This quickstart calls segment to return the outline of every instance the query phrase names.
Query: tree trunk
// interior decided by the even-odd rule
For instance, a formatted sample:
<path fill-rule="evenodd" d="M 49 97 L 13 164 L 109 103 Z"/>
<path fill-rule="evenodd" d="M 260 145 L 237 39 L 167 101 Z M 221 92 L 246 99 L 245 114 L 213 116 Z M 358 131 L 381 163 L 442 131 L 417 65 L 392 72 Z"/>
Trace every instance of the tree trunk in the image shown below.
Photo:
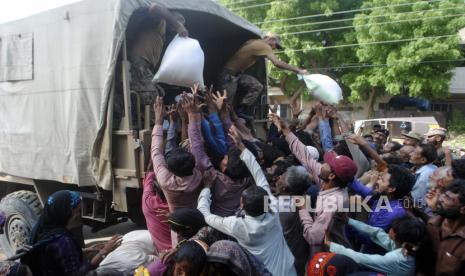
<path fill-rule="evenodd" d="M 374 87 L 372 87 L 369 97 L 368 102 L 368 107 L 366 115 L 366 119 L 370 119 L 373 116 L 374 112 L 374 104 L 376 97 L 376 88 Z"/>

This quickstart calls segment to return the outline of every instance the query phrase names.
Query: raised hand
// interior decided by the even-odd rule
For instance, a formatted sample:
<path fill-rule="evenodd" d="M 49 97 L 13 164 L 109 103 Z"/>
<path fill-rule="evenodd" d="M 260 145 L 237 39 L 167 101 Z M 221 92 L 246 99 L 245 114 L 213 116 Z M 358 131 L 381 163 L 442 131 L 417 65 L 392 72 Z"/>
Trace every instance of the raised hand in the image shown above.
<path fill-rule="evenodd" d="M 169 106 L 168 107 L 166 112 L 169 118 L 170 122 L 174 122 L 178 116 L 178 114 L 177 105 L 173 104 Z"/>
<path fill-rule="evenodd" d="M 155 124 L 158 125 L 163 125 L 163 122 L 165 114 L 165 107 L 163 101 L 163 97 L 157 96 L 155 102 L 153 106 L 155 115 Z"/>
<path fill-rule="evenodd" d="M 239 150 L 240 149 L 241 151 L 245 150 L 245 147 L 242 141 L 242 137 L 241 136 L 234 125 L 230 129 L 228 134 Z"/>
<path fill-rule="evenodd" d="M 222 94 L 220 91 L 215 92 L 217 93 L 211 93 L 213 101 L 216 106 L 216 107 L 218 110 L 222 110 L 224 108 L 226 100 L 227 100 L 227 91 L 225 90 L 224 89 Z"/>
<path fill-rule="evenodd" d="M 278 110 L 278 106 L 280 106 L 276 103 L 277 102 L 273 100 L 273 102 L 272 100 L 273 105 L 268 105 L 270 112 L 276 114 Z"/>
<path fill-rule="evenodd" d="M 183 94 L 181 98 L 181 103 L 182 107 L 188 115 L 199 113 L 199 106 L 195 103 L 194 99 L 190 97 L 185 94 Z"/>
<path fill-rule="evenodd" d="M 100 252 L 102 255 L 106 255 L 110 253 L 114 250 L 121 245 L 123 238 L 121 235 L 115 235 L 108 241 L 100 251 Z"/>
<path fill-rule="evenodd" d="M 187 112 L 183 109 L 182 104 L 182 103 L 183 102 L 179 101 L 176 107 L 177 108 L 177 112 L 181 120 L 185 122 L 188 120 L 188 116 Z"/>
<path fill-rule="evenodd" d="M 278 131 L 283 132 L 288 130 L 288 127 L 284 121 L 277 115 L 273 113 L 270 113 L 268 116 L 269 120 L 278 128 Z"/>
<path fill-rule="evenodd" d="M 295 93 L 294 93 L 290 99 L 290 107 L 292 114 L 293 118 L 298 118 L 299 116 L 303 111 L 303 109 L 301 109 L 299 102 L 298 104 L 298 99 L 301 94 L 301 90 L 300 90 Z"/>
<path fill-rule="evenodd" d="M 192 94 L 195 96 L 193 97 L 198 96 L 199 92 L 199 84 L 197 83 L 195 84 L 190 88 L 192 93 Z"/>
<path fill-rule="evenodd" d="M 205 103 L 207 106 L 210 113 L 217 112 L 219 110 L 214 102 L 214 100 L 211 92 L 210 91 L 205 94 Z"/>

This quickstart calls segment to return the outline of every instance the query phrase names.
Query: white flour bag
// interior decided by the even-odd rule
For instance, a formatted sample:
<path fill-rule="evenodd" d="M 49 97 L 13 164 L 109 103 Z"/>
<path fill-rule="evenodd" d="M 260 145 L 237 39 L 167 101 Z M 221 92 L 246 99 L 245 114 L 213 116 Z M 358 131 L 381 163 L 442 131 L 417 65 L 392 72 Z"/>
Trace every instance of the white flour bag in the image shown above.
<path fill-rule="evenodd" d="M 204 85 L 203 77 L 204 61 L 204 53 L 197 40 L 190 38 L 184 38 L 177 35 L 168 46 L 163 57 L 158 71 L 154 77 L 152 82 L 156 82 L 185 87 L 190 87 L 198 83 L 203 89 Z"/>
<path fill-rule="evenodd" d="M 314 97 L 320 100 L 325 103 L 332 105 L 338 104 L 343 98 L 342 94 L 342 90 L 338 83 L 331 78 L 325 75 L 319 74 L 309 74 L 307 75 L 298 75 L 298 79 L 303 79 L 307 87 Z"/>

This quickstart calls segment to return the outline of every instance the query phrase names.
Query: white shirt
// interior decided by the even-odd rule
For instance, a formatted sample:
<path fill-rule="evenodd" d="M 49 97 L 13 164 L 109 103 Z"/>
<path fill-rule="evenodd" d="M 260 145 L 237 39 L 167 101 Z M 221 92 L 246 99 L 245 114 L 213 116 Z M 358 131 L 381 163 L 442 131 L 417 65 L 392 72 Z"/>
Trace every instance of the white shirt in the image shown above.
<path fill-rule="evenodd" d="M 263 172 L 252 153 L 246 149 L 241 153 L 241 158 L 248 168 L 254 178 L 256 185 L 266 190 L 271 202 L 270 206 L 273 212 L 269 212 L 256 217 L 252 217 L 247 215 L 243 218 L 234 216 L 226 217 L 221 217 L 210 213 L 211 193 L 209 188 L 204 188 L 199 197 L 198 204 L 198 208 L 203 214 L 208 225 L 222 232 L 235 238 L 238 243 L 254 255 L 265 264 L 266 268 L 275 276 L 292 276 L 296 275 L 294 264 L 294 257 L 291 252 L 286 243 L 280 223 L 278 213 L 276 212 L 277 200 L 272 194 L 268 183 Z"/>
<path fill-rule="evenodd" d="M 104 269 L 109 269 L 116 270 L 120 272 L 132 272 L 139 266 L 152 262 L 155 256 L 154 255 L 156 250 L 153 244 L 149 230 L 135 230 L 137 231 L 132 231 L 123 236 L 122 244 L 112 252 L 106 256 L 97 269 L 97 272 L 100 272 Z"/>

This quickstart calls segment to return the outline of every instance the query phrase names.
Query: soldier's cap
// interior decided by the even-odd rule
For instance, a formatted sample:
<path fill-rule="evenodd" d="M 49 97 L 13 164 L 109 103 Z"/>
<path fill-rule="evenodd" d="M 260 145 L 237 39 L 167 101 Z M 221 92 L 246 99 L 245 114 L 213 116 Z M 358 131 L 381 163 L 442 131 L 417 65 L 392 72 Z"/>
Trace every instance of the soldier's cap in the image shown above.
<path fill-rule="evenodd" d="M 284 49 L 281 43 L 281 40 L 279 35 L 275 33 L 271 32 L 267 32 L 267 35 L 266 33 L 265 38 L 274 38 L 277 42 L 277 47 L 279 50 L 283 50 Z"/>
<path fill-rule="evenodd" d="M 419 134 L 415 132 L 411 131 L 406 134 L 403 134 L 401 135 L 409 138 L 414 139 L 421 142 L 422 140 L 422 136 Z"/>
<path fill-rule="evenodd" d="M 437 135 L 445 137 L 447 132 L 447 129 L 443 128 L 433 128 L 435 129 L 430 129 L 427 133 L 423 134 L 428 137 Z"/>

